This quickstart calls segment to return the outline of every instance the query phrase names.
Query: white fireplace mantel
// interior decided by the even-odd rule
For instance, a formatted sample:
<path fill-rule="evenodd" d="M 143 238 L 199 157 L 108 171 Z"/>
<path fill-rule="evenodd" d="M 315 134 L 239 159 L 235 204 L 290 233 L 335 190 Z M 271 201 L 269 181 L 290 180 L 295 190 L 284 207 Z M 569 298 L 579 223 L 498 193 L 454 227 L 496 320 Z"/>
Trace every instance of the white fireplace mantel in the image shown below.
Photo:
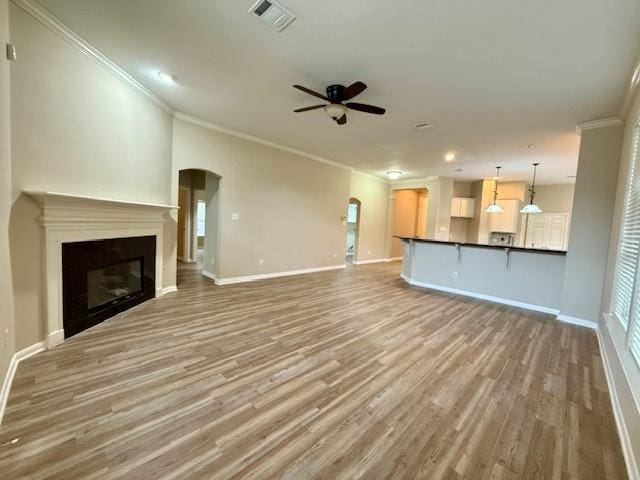
<path fill-rule="evenodd" d="M 162 293 L 163 253 L 163 229 L 169 212 L 177 206 L 124 201 L 102 198 L 41 191 L 24 191 L 25 195 L 31 197 L 40 205 L 42 213 L 39 219 L 43 229 L 43 276 L 46 324 L 46 343 L 49 348 L 64 341 L 62 306 L 62 243 L 142 236 L 156 236 L 156 297 Z"/>

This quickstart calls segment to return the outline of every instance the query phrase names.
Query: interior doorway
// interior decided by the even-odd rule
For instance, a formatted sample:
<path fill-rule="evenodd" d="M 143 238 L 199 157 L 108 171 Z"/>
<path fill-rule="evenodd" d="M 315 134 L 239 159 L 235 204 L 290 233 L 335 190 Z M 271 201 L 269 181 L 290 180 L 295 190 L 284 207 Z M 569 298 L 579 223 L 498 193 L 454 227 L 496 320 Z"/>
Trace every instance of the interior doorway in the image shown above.
<path fill-rule="evenodd" d="M 178 200 L 177 238 L 178 282 L 187 275 L 192 274 L 204 275 L 211 278 L 217 278 L 218 264 L 219 228 L 218 224 L 219 196 L 220 177 L 211 172 L 198 169 L 185 169 L 179 171 Z"/>
<path fill-rule="evenodd" d="M 346 255 L 345 262 L 351 264 L 357 260 L 360 221 L 361 203 L 359 199 L 351 197 L 349 201 L 347 212 L 347 224 L 346 247 Z"/>
<path fill-rule="evenodd" d="M 425 237 L 427 228 L 429 193 L 426 188 L 418 188 L 414 189 L 402 189 L 394 190 L 393 195 L 393 220 L 391 257 L 395 258 L 402 257 L 403 248 L 402 243 L 396 236 L 405 237 Z"/>

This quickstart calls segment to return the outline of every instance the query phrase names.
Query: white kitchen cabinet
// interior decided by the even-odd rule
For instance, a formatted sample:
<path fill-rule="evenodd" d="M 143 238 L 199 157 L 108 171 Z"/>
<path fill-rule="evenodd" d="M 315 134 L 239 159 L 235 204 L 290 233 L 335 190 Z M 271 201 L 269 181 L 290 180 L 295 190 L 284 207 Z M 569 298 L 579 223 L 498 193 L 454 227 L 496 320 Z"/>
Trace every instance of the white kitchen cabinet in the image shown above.
<path fill-rule="evenodd" d="M 474 218 L 475 203 L 475 199 L 471 198 L 457 197 L 452 197 L 451 210 L 450 217 Z"/>
<path fill-rule="evenodd" d="M 490 213 L 489 216 L 490 232 L 511 233 L 517 233 L 520 215 L 520 200 L 516 199 L 511 200 L 498 200 L 497 203 L 502 207 L 504 211 L 500 213 Z"/>

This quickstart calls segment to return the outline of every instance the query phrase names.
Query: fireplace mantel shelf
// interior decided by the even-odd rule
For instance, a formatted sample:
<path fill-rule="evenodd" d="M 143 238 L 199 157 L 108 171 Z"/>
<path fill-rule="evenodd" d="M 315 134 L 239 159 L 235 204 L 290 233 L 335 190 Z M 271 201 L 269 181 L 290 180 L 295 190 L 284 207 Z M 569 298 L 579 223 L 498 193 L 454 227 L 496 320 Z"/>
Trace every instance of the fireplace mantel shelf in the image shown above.
<path fill-rule="evenodd" d="M 94 203 L 109 204 L 115 206 L 123 206 L 146 207 L 165 210 L 170 210 L 179 209 L 179 206 L 175 205 L 168 205 L 140 202 L 120 200 L 98 197 L 70 194 L 55 192 L 31 190 L 26 190 L 22 192 L 28 196 L 32 197 L 42 204 L 51 201 L 90 202 Z"/>

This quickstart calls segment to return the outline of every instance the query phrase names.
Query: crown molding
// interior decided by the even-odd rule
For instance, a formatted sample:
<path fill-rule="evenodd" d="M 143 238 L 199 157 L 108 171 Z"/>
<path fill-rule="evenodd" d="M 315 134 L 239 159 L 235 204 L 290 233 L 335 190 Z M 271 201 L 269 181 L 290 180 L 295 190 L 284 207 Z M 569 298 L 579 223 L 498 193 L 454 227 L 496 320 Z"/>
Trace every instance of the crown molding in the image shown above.
<path fill-rule="evenodd" d="M 172 115 L 175 111 L 171 105 L 136 80 L 116 64 L 109 59 L 84 39 L 75 33 L 49 12 L 39 5 L 31 0 L 10 0 L 13 4 L 20 8 L 39 22 L 95 62 L 110 72 L 117 78 L 138 93 L 168 113 Z"/>
<path fill-rule="evenodd" d="M 626 119 L 630 111 L 636 97 L 640 90 L 640 55 L 634 65 L 632 76 L 628 84 L 618 116 L 622 119 Z"/>
<path fill-rule="evenodd" d="M 283 145 L 258 137 L 212 123 L 181 112 L 175 112 L 174 117 L 178 119 L 197 126 L 236 137 L 293 154 L 304 157 L 350 171 L 355 171 L 353 167 L 332 161 L 325 158 Z"/>
<path fill-rule="evenodd" d="M 579 136 L 584 130 L 598 129 L 596 128 L 603 128 L 620 125 L 624 123 L 619 117 L 608 117 L 610 118 L 598 119 L 596 120 L 578 123 L 576 126 L 576 132 Z"/>
<path fill-rule="evenodd" d="M 378 181 L 387 184 L 393 183 L 390 180 L 383 178 L 354 169 L 352 169 L 352 173 L 366 177 L 370 179 Z"/>

